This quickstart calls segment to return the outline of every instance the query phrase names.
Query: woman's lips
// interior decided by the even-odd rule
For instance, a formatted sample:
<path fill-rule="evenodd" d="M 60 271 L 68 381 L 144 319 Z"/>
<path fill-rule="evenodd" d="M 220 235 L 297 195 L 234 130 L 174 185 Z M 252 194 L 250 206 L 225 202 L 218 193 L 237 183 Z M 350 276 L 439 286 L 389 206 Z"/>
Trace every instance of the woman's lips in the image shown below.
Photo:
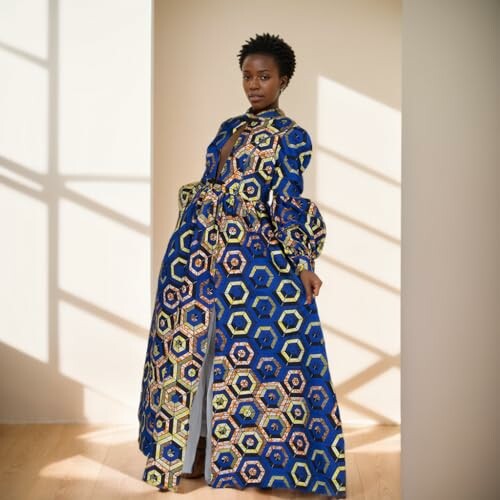
<path fill-rule="evenodd" d="M 248 96 L 250 97 L 248 98 L 252 101 L 260 100 L 264 97 L 263 96 L 257 95 Z"/>

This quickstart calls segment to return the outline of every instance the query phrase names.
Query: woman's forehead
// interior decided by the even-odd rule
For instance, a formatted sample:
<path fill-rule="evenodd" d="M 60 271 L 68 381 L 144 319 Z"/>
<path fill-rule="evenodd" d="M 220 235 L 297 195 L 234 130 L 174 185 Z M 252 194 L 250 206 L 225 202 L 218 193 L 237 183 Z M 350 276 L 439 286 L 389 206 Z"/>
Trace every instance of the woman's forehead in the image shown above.
<path fill-rule="evenodd" d="M 242 69 L 244 71 L 249 71 L 253 70 L 258 71 L 271 71 L 277 69 L 277 64 L 273 56 L 268 54 L 263 54 L 258 53 L 254 54 L 250 54 L 246 56 L 244 62 L 243 60 Z"/>

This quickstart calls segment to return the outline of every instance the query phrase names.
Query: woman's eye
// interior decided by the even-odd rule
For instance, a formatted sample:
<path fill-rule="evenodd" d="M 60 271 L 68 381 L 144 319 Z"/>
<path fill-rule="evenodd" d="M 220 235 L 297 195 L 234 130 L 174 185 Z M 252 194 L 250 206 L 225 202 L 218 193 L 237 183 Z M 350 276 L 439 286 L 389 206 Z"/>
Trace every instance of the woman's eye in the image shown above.
<path fill-rule="evenodd" d="M 263 75 L 259 77 L 263 80 L 267 80 L 270 79 L 270 76 L 268 75 Z M 246 80 L 250 79 L 250 77 L 246 75 L 245 76 L 244 74 L 243 79 Z"/>

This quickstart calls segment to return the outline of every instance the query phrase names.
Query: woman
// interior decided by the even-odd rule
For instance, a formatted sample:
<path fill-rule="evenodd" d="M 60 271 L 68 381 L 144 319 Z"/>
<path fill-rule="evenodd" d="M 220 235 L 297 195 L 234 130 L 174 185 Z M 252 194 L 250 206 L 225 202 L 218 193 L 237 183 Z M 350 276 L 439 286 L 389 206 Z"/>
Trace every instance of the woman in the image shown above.
<path fill-rule="evenodd" d="M 138 417 L 140 422 L 139 447 L 147 457 L 143 480 L 163 491 L 177 490 L 180 478 L 204 477 L 213 488 L 232 487 L 286 488 L 346 498 L 344 443 L 339 408 L 330 375 L 322 330 L 315 300 L 323 283 L 314 271 L 314 262 L 322 250 L 326 234 L 325 223 L 315 203 L 303 196 L 303 174 L 311 159 L 312 144 L 309 134 L 279 108 L 279 96 L 289 83 L 295 68 L 294 50 L 277 35 L 264 34 L 246 41 L 238 55 L 244 90 L 251 105 L 245 113 L 225 120 L 207 149 L 206 167 L 201 180 L 181 186 L 179 193 L 179 216 L 161 266 L 147 351 Z"/>

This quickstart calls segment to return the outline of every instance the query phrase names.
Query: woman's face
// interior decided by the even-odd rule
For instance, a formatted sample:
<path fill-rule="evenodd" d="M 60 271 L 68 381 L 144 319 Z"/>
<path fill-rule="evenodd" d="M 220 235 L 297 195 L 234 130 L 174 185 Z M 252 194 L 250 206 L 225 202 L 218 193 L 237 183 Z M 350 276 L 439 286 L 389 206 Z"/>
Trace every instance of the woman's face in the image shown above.
<path fill-rule="evenodd" d="M 278 107 L 278 103 L 280 92 L 280 87 L 285 87 L 288 80 L 287 76 L 279 77 L 279 69 L 275 60 L 271 55 L 263 54 L 252 54 L 245 57 L 242 67 L 243 88 L 254 112 L 256 112 L 273 107 Z"/>

